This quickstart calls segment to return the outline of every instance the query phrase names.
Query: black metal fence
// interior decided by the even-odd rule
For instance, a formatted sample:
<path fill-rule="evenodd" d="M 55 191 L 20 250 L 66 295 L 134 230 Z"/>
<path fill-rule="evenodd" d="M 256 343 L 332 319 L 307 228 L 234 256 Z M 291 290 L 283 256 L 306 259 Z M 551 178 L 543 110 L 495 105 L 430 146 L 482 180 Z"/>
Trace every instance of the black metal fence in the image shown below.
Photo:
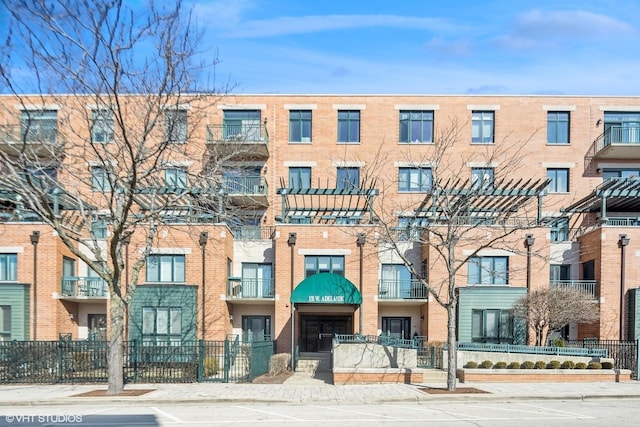
<path fill-rule="evenodd" d="M 274 345 L 273 341 L 252 342 L 241 342 L 237 336 L 228 338 L 223 341 L 200 341 L 181 342 L 174 345 L 151 345 L 137 341 L 132 341 L 124 343 L 124 358 L 123 369 L 125 382 L 132 383 L 201 382 L 247 382 L 268 372 L 269 359 L 273 353 Z M 58 341 L 22 341 L 0 342 L 0 383 L 60 383 L 107 382 L 108 376 L 107 341 L 71 341 L 62 339 Z"/>
<path fill-rule="evenodd" d="M 565 346 L 570 347 L 576 347 L 600 349 L 604 349 L 608 350 L 608 357 L 614 359 L 614 366 L 619 369 L 627 369 L 632 370 L 632 379 L 638 379 L 638 341 L 601 340 L 597 339 L 588 338 L 581 340 L 568 340 L 564 341 Z"/>

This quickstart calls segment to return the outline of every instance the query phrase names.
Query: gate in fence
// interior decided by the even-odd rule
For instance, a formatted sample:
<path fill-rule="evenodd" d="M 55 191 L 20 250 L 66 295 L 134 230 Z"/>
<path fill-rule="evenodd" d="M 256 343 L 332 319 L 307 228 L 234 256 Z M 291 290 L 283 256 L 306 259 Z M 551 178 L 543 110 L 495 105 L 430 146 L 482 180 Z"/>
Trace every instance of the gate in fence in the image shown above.
<path fill-rule="evenodd" d="M 149 383 L 184 382 L 246 382 L 266 373 L 274 347 L 273 341 L 250 342 L 241 342 L 237 336 L 231 336 L 223 341 L 196 341 L 184 342 L 168 345 L 151 345 L 137 341 L 129 341 L 124 344 L 124 358 L 123 369 L 125 382 L 130 383 L 140 382 Z M 107 341 L 74 341 L 62 339 L 58 341 L 22 341 L 0 342 L 0 383 L 62 383 L 107 382 L 108 377 Z"/>

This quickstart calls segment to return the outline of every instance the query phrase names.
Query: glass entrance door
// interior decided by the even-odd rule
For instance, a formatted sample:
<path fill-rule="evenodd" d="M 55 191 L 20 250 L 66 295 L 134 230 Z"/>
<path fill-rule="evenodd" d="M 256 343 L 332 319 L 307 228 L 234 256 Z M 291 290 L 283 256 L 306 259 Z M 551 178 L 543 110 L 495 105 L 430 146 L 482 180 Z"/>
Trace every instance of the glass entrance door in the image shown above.
<path fill-rule="evenodd" d="M 301 327 L 299 344 L 301 352 L 326 352 L 331 351 L 332 341 L 334 334 L 348 334 L 352 333 L 352 316 L 301 316 Z"/>

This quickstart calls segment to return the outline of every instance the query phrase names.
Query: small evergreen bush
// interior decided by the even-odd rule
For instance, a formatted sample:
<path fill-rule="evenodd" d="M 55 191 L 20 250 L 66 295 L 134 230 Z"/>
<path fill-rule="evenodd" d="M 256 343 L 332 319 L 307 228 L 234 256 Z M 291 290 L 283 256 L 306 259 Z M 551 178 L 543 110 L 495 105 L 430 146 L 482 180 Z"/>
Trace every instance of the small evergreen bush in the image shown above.
<path fill-rule="evenodd" d="M 602 362 L 602 369 L 614 369 L 614 364 L 612 362 L 606 361 L 604 362 Z"/>
<path fill-rule="evenodd" d="M 481 368 L 485 369 L 489 369 L 493 366 L 493 362 L 492 362 L 489 360 L 485 360 L 478 366 Z"/>
<path fill-rule="evenodd" d="M 552 346 L 555 347 L 565 347 L 566 345 L 566 344 L 565 340 L 561 338 L 558 338 L 552 341 Z"/>
<path fill-rule="evenodd" d="M 560 369 L 574 369 L 576 364 L 572 361 L 571 360 L 567 360 L 562 363 L 560 367 L 562 368 Z"/>
<path fill-rule="evenodd" d="M 508 370 L 509 369 L 520 369 L 520 363 L 518 362 L 512 362 L 507 365 Z"/>
<path fill-rule="evenodd" d="M 547 367 L 547 363 L 544 361 L 536 361 L 534 367 L 536 369 L 545 369 Z"/>
<path fill-rule="evenodd" d="M 602 364 L 598 362 L 590 362 L 587 367 L 587 369 L 593 369 L 595 370 L 602 369 Z"/>
<path fill-rule="evenodd" d="M 531 361 L 523 361 L 520 367 L 522 369 L 534 369 L 535 367 L 535 363 Z"/>
<path fill-rule="evenodd" d="M 548 367 L 550 369 L 559 369 L 561 365 L 561 362 L 556 360 L 553 360 L 549 362 Z"/>
<path fill-rule="evenodd" d="M 587 368 L 587 364 L 583 362 L 580 362 L 576 363 L 574 368 L 577 369 L 585 369 Z"/>
<path fill-rule="evenodd" d="M 478 368 L 478 364 L 477 363 L 473 361 L 470 361 L 465 364 L 467 365 L 464 365 L 465 368 L 474 369 Z"/>
<path fill-rule="evenodd" d="M 507 363 L 503 361 L 499 361 L 498 363 L 497 361 L 493 367 L 495 369 L 505 369 L 507 367 Z"/>

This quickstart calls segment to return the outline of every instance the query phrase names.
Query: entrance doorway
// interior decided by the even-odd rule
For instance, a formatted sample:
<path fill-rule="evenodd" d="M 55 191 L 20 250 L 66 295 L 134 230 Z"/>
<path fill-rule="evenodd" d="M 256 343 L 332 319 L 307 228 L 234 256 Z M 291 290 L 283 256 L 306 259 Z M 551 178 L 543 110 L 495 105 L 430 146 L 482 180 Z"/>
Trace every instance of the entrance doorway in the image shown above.
<path fill-rule="evenodd" d="M 348 334 L 352 333 L 352 316 L 320 316 L 316 315 L 310 316 L 306 315 L 301 317 L 300 344 L 300 352 L 327 352 L 331 351 L 332 339 L 334 334 Z"/>
<path fill-rule="evenodd" d="M 106 332 L 106 328 L 107 324 L 106 314 L 88 314 L 88 338 L 91 340 L 107 340 Z"/>

